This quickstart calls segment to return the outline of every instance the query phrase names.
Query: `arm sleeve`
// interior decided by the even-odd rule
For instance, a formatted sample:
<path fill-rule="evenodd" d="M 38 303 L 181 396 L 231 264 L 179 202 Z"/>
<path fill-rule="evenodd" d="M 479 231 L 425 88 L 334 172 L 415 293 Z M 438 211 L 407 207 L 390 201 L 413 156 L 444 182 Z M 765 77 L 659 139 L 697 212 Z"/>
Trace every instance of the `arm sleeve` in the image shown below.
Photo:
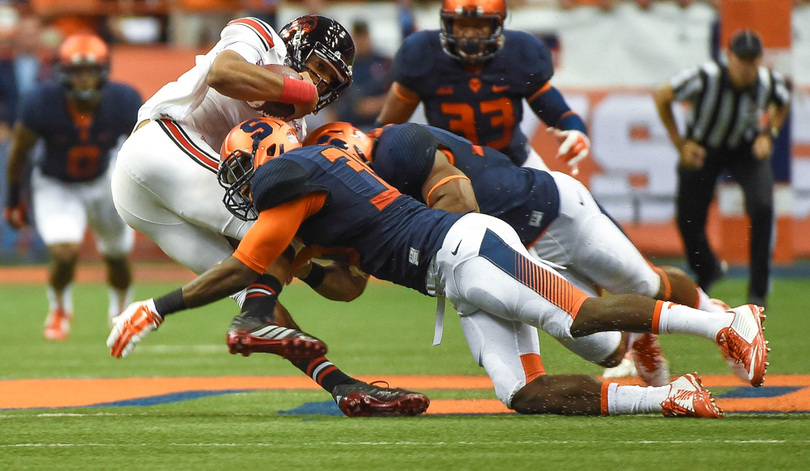
<path fill-rule="evenodd" d="M 258 273 L 264 273 L 267 269 L 283 252 L 293 239 L 300 225 L 310 216 L 322 208 L 326 197 L 322 192 L 317 194 L 309 194 L 294 200 L 261 212 L 256 222 L 246 234 L 233 254 L 234 257 Z"/>
<path fill-rule="evenodd" d="M 583 120 L 574 112 L 570 108 L 559 91 L 549 83 L 547 82 L 544 86 L 528 100 L 529 105 L 536 115 L 546 124 L 562 130 L 578 130 L 587 134 L 586 126 Z"/>

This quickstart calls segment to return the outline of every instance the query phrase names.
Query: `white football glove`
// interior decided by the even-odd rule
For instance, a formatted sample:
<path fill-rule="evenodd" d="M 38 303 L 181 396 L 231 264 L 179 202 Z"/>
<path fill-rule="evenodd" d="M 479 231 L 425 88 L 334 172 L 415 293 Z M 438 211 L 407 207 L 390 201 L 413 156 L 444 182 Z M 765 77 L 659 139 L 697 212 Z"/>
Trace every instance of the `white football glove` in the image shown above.
<path fill-rule="evenodd" d="M 107 347 L 110 348 L 111 355 L 117 358 L 126 357 L 143 338 L 150 332 L 156 329 L 163 322 L 163 318 L 156 310 L 153 298 L 148 300 L 132 303 L 119 315 L 113 318 L 113 325 L 106 342 Z"/>
<path fill-rule="evenodd" d="M 589 154 L 591 145 L 588 136 L 577 130 L 565 130 L 563 131 L 554 129 L 554 134 L 557 139 L 561 143 L 556 158 L 564 160 L 571 168 L 576 168 L 579 162 L 586 158 Z"/>

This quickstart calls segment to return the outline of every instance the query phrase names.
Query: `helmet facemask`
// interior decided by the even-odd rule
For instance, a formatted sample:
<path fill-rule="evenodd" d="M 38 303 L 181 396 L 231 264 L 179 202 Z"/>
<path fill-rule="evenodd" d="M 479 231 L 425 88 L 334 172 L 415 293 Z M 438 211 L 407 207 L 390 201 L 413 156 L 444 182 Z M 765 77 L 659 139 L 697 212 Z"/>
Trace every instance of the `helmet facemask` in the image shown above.
<path fill-rule="evenodd" d="M 480 63 L 493 57 L 502 46 L 504 42 L 503 27 L 505 17 L 501 11 L 485 11 L 473 5 L 460 6 L 453 10 L 449 9 L 441 9 L 441 26 L 440 37 L 443 50 L 452 57 L 466 63 Z M 477 22 L 482 30 L 487 30 L 477 35 L 459 34 L 456 25 L 462 21 L 468 23 Z M 471 26 L 466 24 L 465 28 Z"/>
<path fill-rule="evenodd" d="M 352 72 L 351 68 L 354 60 L 354 44 L 348 32 L 337 22 L 329 18 L 317 15 L 306 15 L 290 22 L 279 33 L 287 46 L 288 54 L 284 64 L 300 72 L 308 71 L 315 81 L 315 85 L 318 89 L 319 101 L 314 111 L 317 112 L 338 98 L 340 94 L 348 88 L 352 81 Z M 334 78 L 329 80 L 320 72 L 312 69 L 311 62 L 313 55 L 328 64 Z"/>
<path fill-rule="evenodd" d="M 257 139 L 251 153 L 238 149 L 233 152 L 227 158 L 220 162 L 217 177 L 219 184 L 226 190 L 223 199 L 223 203 L 230 212 L 239 219 L 247 221 L 256 220 L 258 216 L 250 194 L 250 183 L 255 171 L 254 163 L 259 141 Z"/>

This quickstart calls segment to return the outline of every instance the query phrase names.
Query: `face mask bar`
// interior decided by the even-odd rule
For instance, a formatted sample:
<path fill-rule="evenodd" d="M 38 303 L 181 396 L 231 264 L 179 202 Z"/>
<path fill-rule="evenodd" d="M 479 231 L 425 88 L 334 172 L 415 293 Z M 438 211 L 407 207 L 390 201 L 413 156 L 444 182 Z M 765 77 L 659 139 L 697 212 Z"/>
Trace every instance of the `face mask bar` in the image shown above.
<path fill-rule="evenodd" d="M 246 221 L 256 220 L 258 216 L 250 196 L 250 182 L 254 172 L 254 162 L 256 147 L 254 146 L 253 152 L 249 153 L 242 150 L 235 150 L 224 160 L 220 164 L 217 174 L 218 183 L 226 190 L 223 199 L 223 203 L 230 212 L 239 219 Z"/>

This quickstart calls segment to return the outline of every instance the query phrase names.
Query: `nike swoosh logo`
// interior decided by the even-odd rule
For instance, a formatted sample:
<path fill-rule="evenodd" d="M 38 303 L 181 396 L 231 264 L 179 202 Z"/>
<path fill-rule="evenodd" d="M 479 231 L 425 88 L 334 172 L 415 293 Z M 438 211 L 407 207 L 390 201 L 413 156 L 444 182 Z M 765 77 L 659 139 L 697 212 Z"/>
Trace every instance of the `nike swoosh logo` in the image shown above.
<path fill-rule="evenodd" d="M 460 240 L 456 248 L 452 251 L 451 250 L 451 255 L 455 256 L 458 252 L 459 247 L 460 247 L 461 242 Z"/>

